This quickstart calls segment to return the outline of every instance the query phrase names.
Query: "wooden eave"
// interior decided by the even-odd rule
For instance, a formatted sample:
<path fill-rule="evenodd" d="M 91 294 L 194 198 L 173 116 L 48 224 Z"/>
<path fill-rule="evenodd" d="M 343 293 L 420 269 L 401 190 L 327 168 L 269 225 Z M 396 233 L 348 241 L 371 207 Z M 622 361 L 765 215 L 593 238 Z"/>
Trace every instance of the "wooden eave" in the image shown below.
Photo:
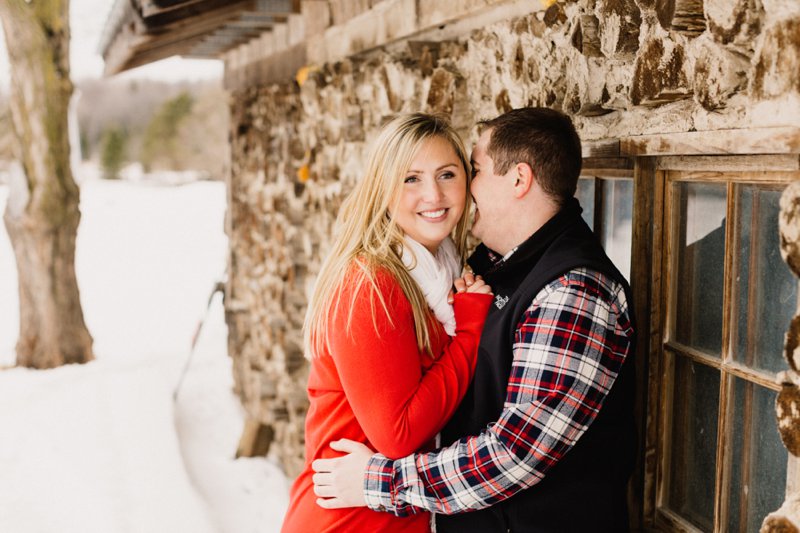
<path fill-rule="evenodd" d="M 134 0 L 129 4 L 121 6 L 118 11 L 116 19 L 109 19 L 106 30 L 108 34 L 101 46 L 101 52 L 105 61 L 105 75 L 111 75 L 172 56 L 186 56 L 217 59 L 227 50 L 256 38 L 279 22 L 285 22 L 289 14 L 300 13 L 300 0 Z M 130 0 L 117 0 L 124 3 Z"/>

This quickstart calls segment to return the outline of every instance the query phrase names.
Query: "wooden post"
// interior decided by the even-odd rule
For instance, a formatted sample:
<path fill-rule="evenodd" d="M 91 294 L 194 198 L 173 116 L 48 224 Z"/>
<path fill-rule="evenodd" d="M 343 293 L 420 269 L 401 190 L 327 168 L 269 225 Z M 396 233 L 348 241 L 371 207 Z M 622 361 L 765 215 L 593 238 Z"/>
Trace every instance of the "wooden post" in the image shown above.
<path fill-rule="evenodd" d="M 274 438 L 274 432 L 273 428 L 264 424 L 257 420 L 247 419 L 238 445 L 235 457 L 263 457 L 267 455 Z"/>
<path fill-rule="evenodd" d="M 650 399 L 649 377 L 651 362 L 656 358 L 650 352 L 660 347 L 647 333 L 651 331 L 651 306 L 655 305 L 653 298 L 655 279 L 651 280 L 654 266 L 659 269 L 661 262 L 653 263 L 660 236 L 660 224 L 655 223 L 655 217 L 663 213 L 661 206 L 656 204 L 661 197 L 660 183 L 657 179 L 655 157 L 642 157 L 637 159 L 634 171 L 634 214 L 633 218 L 630 280 L 634 300 L 633 305 L 638 333 L 635 359 L 637 391 L 635 409 L 637 424 L 638 442 L 643 443 L 636 459 L 636 466 L 629 485 L 629 504 L 632 530 L 641 530 L 644 522 L 653 514 L 649 506 L 652 500 L 650 494 L 654 488 L 651 480 L 646 480 L 646 461 L 653 460 L 649 445 L 655 437 L 648 434 L 656 425 L 648 406 L 658 405 Z M 655 286 L 657 296 L 660 288 Z"/>

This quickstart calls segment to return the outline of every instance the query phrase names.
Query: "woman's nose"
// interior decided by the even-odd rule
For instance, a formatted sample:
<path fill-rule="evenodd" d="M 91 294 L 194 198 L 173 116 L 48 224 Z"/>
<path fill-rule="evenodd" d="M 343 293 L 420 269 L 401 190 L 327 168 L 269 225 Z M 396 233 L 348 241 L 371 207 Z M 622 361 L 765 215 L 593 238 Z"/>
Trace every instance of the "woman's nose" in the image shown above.
<path fill-rule="evenodd" d="M 434 203 L 440 201 L 442 197 L 442 193 L 440 185 L 438 180 L 431 180 L 425 185 L 424 190 L 424 200 Z"/>

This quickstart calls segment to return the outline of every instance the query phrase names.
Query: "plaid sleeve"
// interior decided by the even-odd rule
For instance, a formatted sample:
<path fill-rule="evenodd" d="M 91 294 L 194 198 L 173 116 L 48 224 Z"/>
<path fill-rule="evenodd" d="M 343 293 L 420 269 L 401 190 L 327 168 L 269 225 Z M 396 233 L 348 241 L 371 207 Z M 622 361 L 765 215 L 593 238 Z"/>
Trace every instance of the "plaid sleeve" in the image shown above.
<path fill-rule="evenodd" d="M 364 492 L 369 508 L 405 516 L 425 510 L 446 514 L 485 508 L 539 482 L 578 440 L 596 417 L 630 350 L 633 331 L 627 302 L 622 286 L 597 272 L 585 269 L 575 269 L 552 282 L 537 295 L 517 326 L 513 360 L 504 408 L 499 419 L 477 436 L 466 437 L 436 452 L 411 455 L 393 462 L 378 453 L 370 460 L 364 482 Z"/>

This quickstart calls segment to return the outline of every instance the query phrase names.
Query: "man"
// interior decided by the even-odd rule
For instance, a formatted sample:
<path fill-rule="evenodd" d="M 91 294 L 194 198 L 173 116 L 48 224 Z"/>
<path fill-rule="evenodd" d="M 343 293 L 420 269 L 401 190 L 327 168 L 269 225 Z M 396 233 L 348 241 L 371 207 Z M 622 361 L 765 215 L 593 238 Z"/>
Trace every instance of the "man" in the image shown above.
<path fill-rule="evenodd" d="M 628 531 L 626 489 L 635 456 L 633 352 L 635 341 L 630 289 L 580 215 L 581 209 L 574 197 L 581 164 L 580 140 L 568 116 L 542 107 L 515 110 L 488 121 L 472 153 L 474 178 L 470 187 L 477 206 L 472 233 L 483 241 L 467 263 L 493 287 L 495 298 L 483 331 L 473 383 L 454 416 L 442 432 L 443 449 L 392 461 L 351 440 L 332 443 L 332 448 L 349 453 L 341 458 L 315 461 L 315 489 L 322 507 L 331 508 L 361 505 L 402 516 L 426 510 L 436 512 L 437 532 L 503 532 Z"/>

